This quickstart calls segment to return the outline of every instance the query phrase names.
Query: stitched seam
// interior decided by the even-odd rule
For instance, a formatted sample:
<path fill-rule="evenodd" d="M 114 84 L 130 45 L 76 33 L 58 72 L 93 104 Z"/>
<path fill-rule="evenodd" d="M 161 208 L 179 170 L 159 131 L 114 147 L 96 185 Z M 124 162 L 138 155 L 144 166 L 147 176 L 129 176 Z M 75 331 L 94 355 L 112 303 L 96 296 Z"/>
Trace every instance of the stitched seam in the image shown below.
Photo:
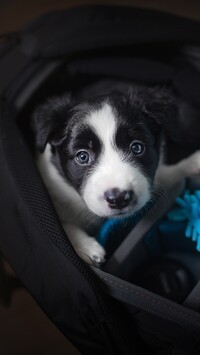
<path fill-rule="evenodd" d="M 114 285 L 126 292 L 126 294 L 134 293 L 134 294 L 143 298 L 143 299 L 147 299 L 151 301 L 151 302 L 160 306 L 160 308 L 166 307 L 165 308 L 168 310 L 170 310 L 177 314 L 183 315 L 192 321 L 196 323 L 196 321 L 198 326 L 200 323 L 200 317 L 199 319 L 193 315 L 186 314 L 184 311 L 177 310 L 173 307 L 160 301 L 155 299 L 136 290 L 128 289 L 130 288 L 124 285 L 119 285 L 118 282 L 111 280 L 105 277 L 100 277 L 103 279 L 104 279 L 109 282 L 109 283 Z"/>

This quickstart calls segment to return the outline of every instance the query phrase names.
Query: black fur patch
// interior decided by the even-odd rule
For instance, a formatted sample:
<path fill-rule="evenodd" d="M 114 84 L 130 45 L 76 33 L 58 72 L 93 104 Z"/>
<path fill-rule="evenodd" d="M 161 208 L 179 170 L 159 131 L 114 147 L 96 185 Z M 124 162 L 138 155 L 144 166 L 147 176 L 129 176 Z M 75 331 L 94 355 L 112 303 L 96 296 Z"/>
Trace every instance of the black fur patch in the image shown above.
<path fill-rule="evenodd" d="M 75 124 L 74 128 L 75 129 L 71 128 L 71 132 L 67 134 L 66 138 L 61 145 L 57 147 L 55 154 L 57 157 L 57 162 L 59 159 L 60 165 L 62 168 L 62 175 L 66 177 L 69 182 L 77 189 L 80 190 L 87 176 L 91 173 L 95 166 L 98 162 L 101 151 L 102 145 L 100 141 L 96 135 L 91 128 L 86 126 L 82 126 L 77 128 Z M 76 160 L 76 156 L 77 152 L 83 150 L 88 152 L 91 160 L 89 164 L 85 165 L 80 165 Z"/>
<path fill-rule="evenodd" d="M 128 161 L 131 164 L 138 165 L 142 171 L 152 179 L 153 179 L 158 162 L 159 158 L 159 150 L 157 147 L 156 141 L 150 130 L 144 126 L 135 126 L 135 130 L 129 129 L 128 123 L 126 126 L 122 125 L 119 125 L 116 135 L 116 146 L 121 152 L 124 157 L 124 160 Z M 134 155 L 131 149 L 131 145 L 134 141 L 138 141 L 144 144 L 144 152 L 140 155 Z"/>
<path fill-rule="evenodd" d="M 117 94 L 110 96 L 110 102 L 114 109 L 115 114 L 117 117 L 117 129 L 115 139 L 116 148 L 120 150 L 125 160 L 135 164 L 139 165 L 143 172 L 147 175 L 152 179 L 153 179 L 158 162 L 159 158 L 161 138 L 163 127 L 149 118 L 146 117 L 146 112 L 143 112 L 141 107 L 138 107 L 138 103 L 137 103 L 132 96 L 127 96 Z M 140 155 L 134 155 L 131 149 L 131 145 L 134 141 L 138 141 L 143 143 L 145 147 L 144 153 Z"/>

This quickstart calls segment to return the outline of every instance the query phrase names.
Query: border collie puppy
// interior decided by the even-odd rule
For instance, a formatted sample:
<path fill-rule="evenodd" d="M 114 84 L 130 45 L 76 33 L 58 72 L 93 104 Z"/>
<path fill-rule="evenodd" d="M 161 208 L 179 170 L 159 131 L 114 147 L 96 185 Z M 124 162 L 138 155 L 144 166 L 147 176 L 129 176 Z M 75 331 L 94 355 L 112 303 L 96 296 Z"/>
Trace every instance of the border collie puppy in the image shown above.
<path fill-rule="evenodd" d="M 175 130 L 177 111 L 173 96 L 165 89 L 130 86 L 125 90 L 120 87 L 116 89 L 106 84 L 106 90 L 97 90 L 93 86 L 73 97 L 69 94 L 52 98 L 35 110 L 33 117 L 33 126 L 36 137 L 36 145 L 39 152 L 37 163 L 40 171 L 64 228 L 72 244 L 80 257 L 89 263 L 96 264 L 103 263 L 105 256 L 105 250 L 93 237 L 102 221 L 106 218 L 132 215 L 145 206 L 152 197 L 154 192 L 154 179 L 157 168 L 162 158 L 164 136 L 174 136 Z"/>

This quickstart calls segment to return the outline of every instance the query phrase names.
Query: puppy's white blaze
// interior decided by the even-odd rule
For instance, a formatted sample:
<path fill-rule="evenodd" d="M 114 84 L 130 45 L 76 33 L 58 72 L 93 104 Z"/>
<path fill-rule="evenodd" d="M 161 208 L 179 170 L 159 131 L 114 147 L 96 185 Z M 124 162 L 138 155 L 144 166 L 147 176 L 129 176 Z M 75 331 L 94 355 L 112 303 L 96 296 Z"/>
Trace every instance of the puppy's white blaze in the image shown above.
<path fill-rule="evenodd" d="M 113 143 L 114 135 L 116 131 L 116 119 L 114 115 L 112 107 L 107 103 L 105 102 L 102 107 L 98 110 L 94 112 L 90 112 L 92 113 L 87 117 L 87 123 L 93 128 L 100 139 L 104 144 L 104 148 L 108 148 Z"/>
<path fill-rule="evenodd" d="M 118 151 L 114 144 L 114 139 L 117 128 L 116 119 L 113 110 L 106 102 L 103 107 L 94 113 L 91 113 L 86 122 L 92 127 L 96 134 L 100 139 L 103 145 L 101 156 L 98 164 L 87 180 L 83 188 L 83 198 L 88 206 L 93 212 L 102 217 L 111 216 L 117 213 L 110 209 L 104 198 L 104 193 L 108 190 L 114 188 L 118 188 L 121 190 L 133 190 L 137 200 L 136 205 L 127 207 L 126 212 L 133 213 L 143 207 L 150 198 L 150 186 L 148 180 L 140 170 L 138 166 L 131 166 L 129 162 L 124 161 L 122 153 Z"/>

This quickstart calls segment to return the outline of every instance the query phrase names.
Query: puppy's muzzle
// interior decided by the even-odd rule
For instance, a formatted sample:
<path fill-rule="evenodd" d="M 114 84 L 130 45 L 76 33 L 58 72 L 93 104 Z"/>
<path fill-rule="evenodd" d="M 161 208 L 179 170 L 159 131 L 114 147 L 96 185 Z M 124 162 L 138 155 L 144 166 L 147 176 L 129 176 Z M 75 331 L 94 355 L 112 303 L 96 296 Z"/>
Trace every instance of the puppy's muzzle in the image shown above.
<path fill-rule="evenodd" d="M 134 192 L 130 190 L 130 191 L 125 190 L 121 190 L 118 188 L 111 188 L 113 189 L 108 190 L 104 193 L 104 197 L 106 201 L 107 201 L 110 208 L 115 209 L 122 209 L 128 206 L 134 199 Z"/>

